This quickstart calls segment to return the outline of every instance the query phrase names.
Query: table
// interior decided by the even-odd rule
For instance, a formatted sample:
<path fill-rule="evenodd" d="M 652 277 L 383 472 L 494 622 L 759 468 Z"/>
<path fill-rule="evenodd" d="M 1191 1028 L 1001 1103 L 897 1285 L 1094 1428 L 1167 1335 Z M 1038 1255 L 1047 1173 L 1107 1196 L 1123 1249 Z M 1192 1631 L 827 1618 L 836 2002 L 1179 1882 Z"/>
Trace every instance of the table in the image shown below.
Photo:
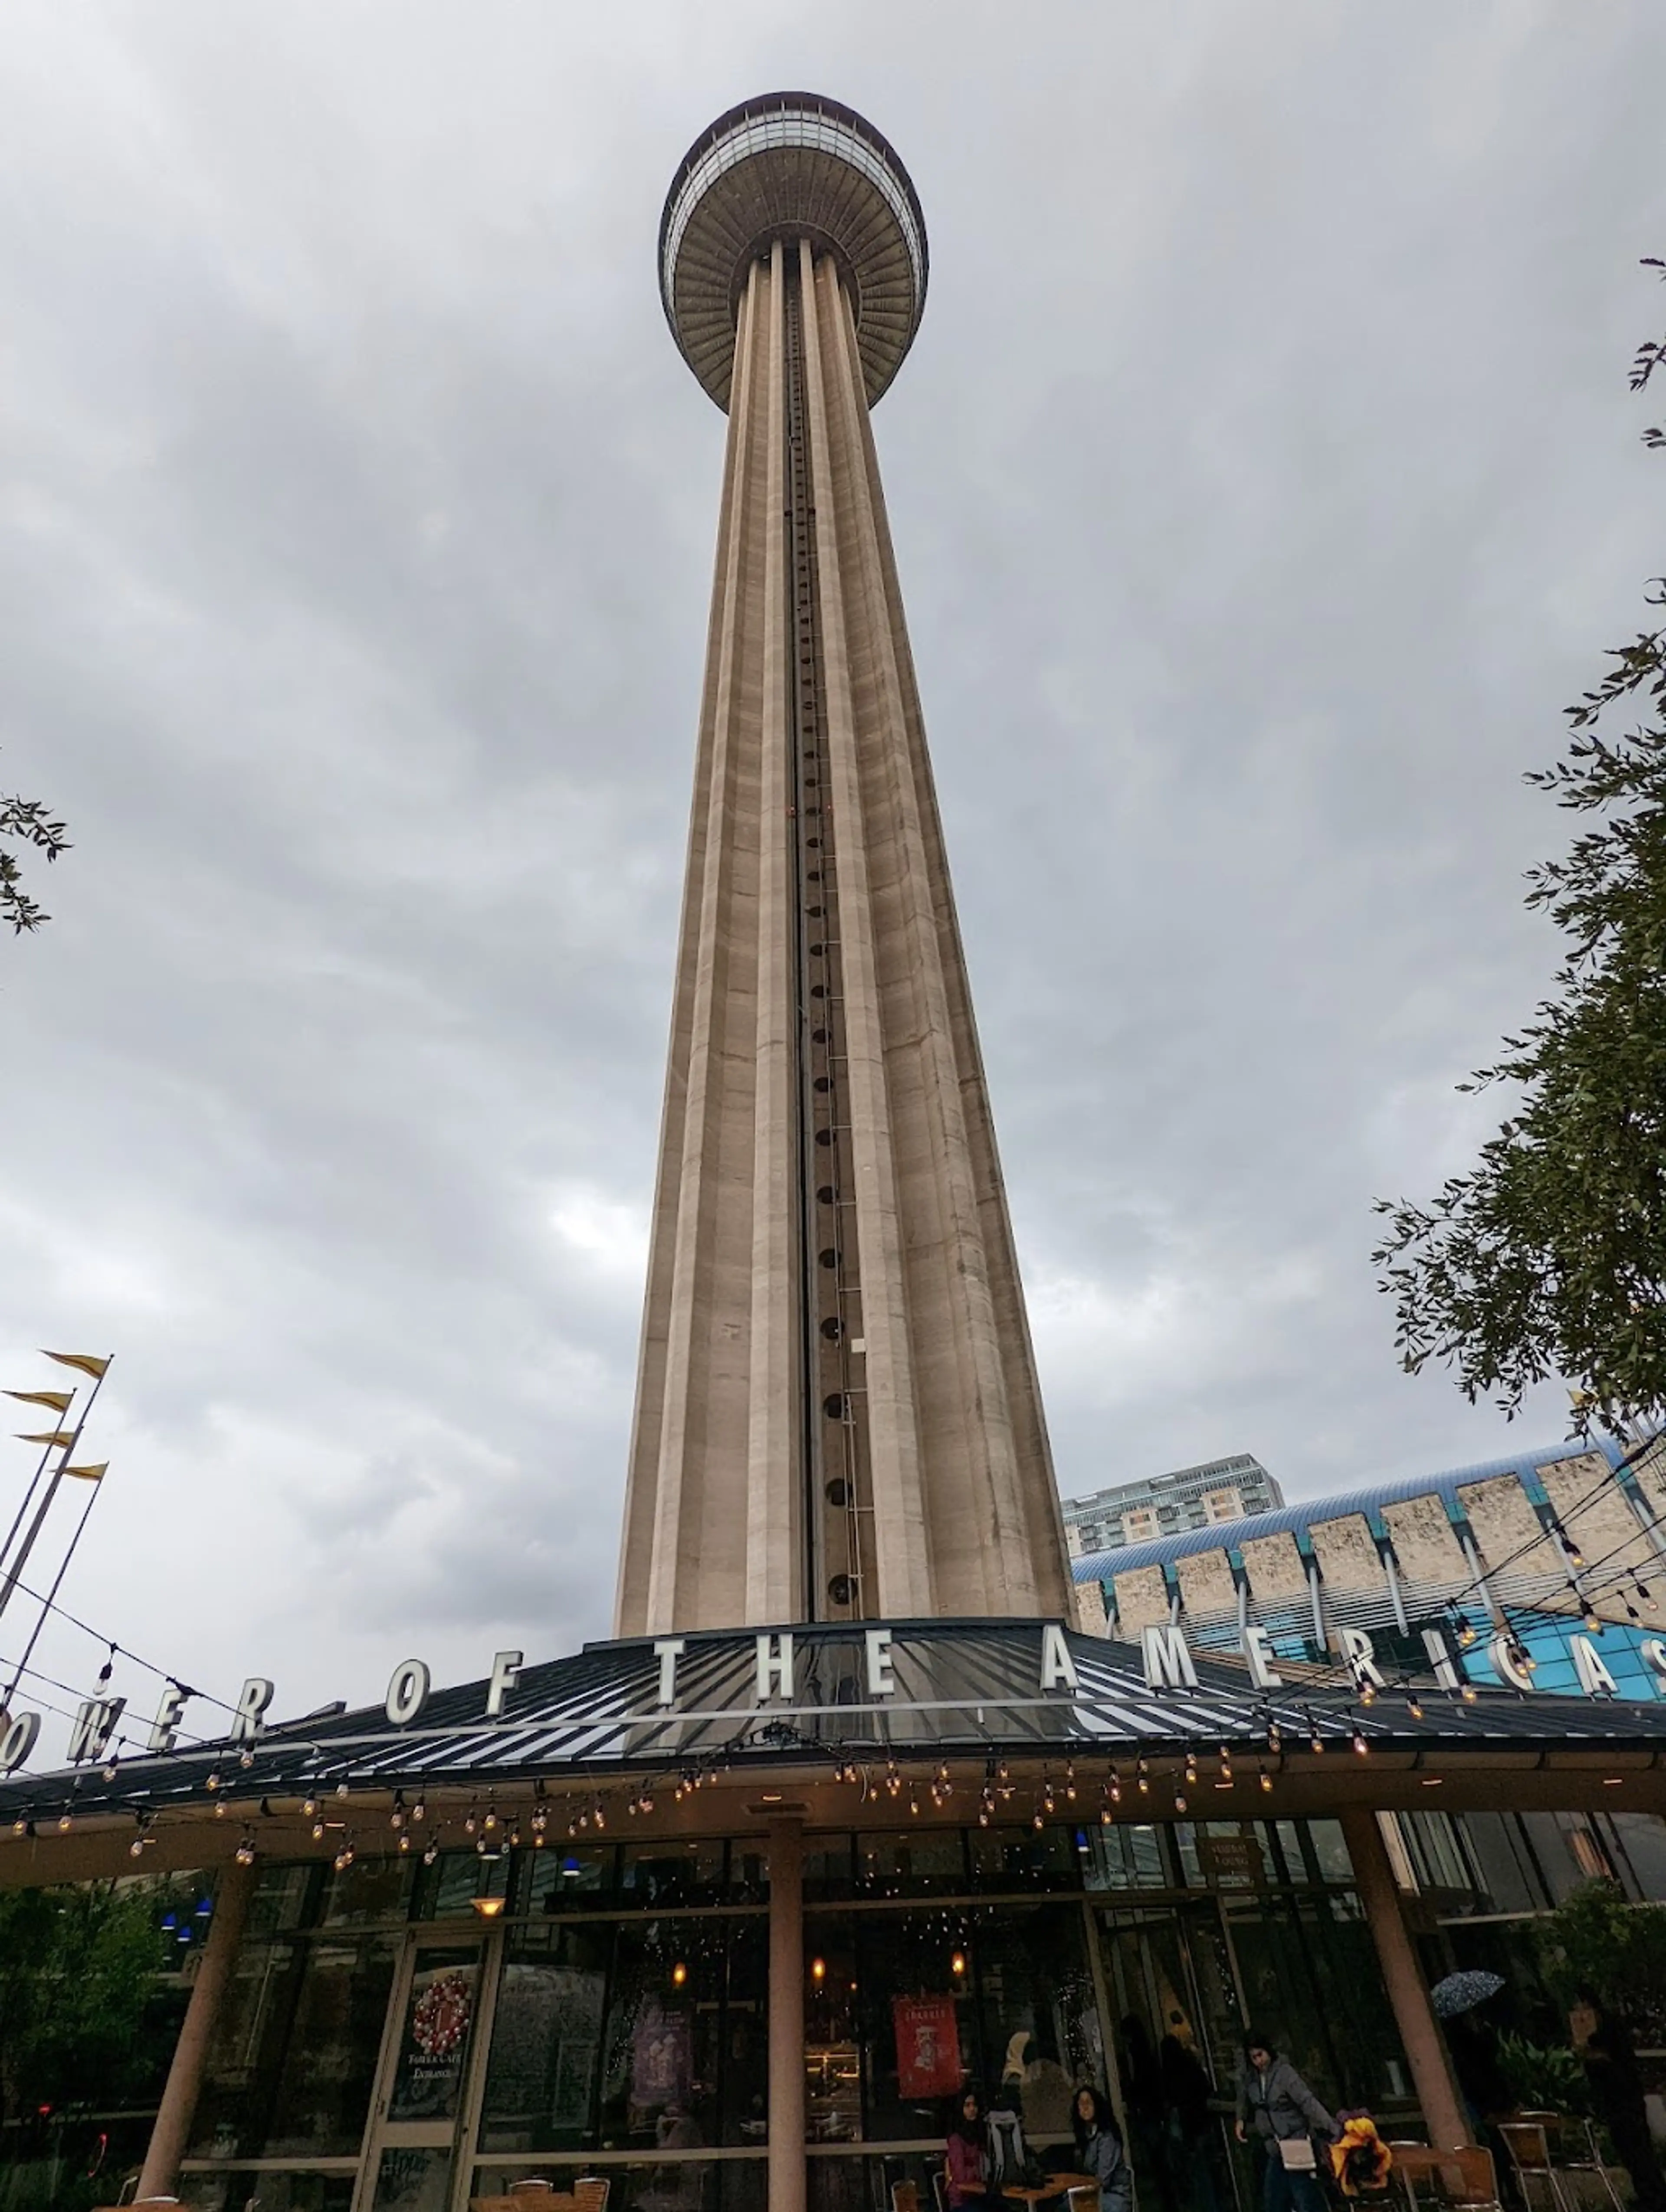
<path fill-rule="evenodd" d="M 1002 2194 L 1008 2198 L 1032 2205 L 1037 2204 L 1055 2197 L 1061 2197 L 1071 2188 L 1097 2188 L 1094 2177 L 1079 2173 L 1061 2173 L 1049 2176 L 1043 2186 L 1031 2188 L 1006 2183 L 1002 2184 Z"/>

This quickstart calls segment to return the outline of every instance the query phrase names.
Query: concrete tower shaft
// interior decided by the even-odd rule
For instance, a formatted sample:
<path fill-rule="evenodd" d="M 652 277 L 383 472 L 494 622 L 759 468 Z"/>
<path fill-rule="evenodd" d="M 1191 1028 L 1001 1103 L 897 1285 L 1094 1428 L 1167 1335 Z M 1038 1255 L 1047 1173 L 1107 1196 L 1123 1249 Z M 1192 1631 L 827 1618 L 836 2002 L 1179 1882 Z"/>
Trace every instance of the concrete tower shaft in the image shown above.
<path fill-rule="evenodd" d="M 818 1620 L 1069 1613 L 1071 1594 L 1063 1534 L 869 422 L 870 393 L 890 380 L 896 337 L 864 352 L 857 299 L 875 297 L 873 254 L 888 263 L 898 236 L 874 238 L 914 197 L 888 149 L 893 190 L 822 178 L 817 222 L 795 226 L 777 170 L 757 237 L 747 237 L 728 361 L 707 348 L 696 372 L 727 402 L 730 420 L 617 1615 L 619 1634 Z M 731 228 L 746 179 L 711 161 Z M 661 264 L 668 304 L 688 295 L 674 258 Z M 704 228 L 698 204 L 681 221 L 683 251 Z M 838 204 L 868 231 L 842 234 L 828 211 Z M 670 234 L 688 163 L 666 210 Z M 911 337 L 918 301 L 895 325 Z"/>

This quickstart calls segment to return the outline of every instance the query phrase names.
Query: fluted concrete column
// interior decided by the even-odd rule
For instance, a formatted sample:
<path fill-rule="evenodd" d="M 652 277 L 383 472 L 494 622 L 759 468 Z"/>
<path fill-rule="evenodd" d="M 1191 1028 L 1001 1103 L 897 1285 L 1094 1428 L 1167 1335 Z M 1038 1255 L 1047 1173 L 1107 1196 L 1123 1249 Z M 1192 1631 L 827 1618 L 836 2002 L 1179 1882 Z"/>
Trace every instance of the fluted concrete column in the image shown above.
<path fill-rule="evenodd" d="M 769 1830 L 769 2203 L 771 2212 L 805 2212 L 806 2198 L 802 1866 L 802 1835 L 797 1821 L 773 1823 Z"/>
<path fill-rule="evenodd" d="M 192 2128 L 207 2057 L 225 1990 L 236 1960 L 256 1876 L 255 1864 L 240 1865 L 234 1860 L 224 1866 L 216 1889 L 209 1936 L 203 1950 L 138 2183 L 137 2198 L 141 2201 L 173 2193 Z"/>
<path fill-rule="evenodd" d="M 815 1619 L 1075 1614 L 1063 1530 L 876 458 L 853 301 L 835 256 L 779 234 L 746 264 L 735 332 L 727 457 L 616 1620 L 621 1636 Z"/>
<path fill-rule="evenodd" d="M 1433 2145 L 1446 2149 L 1468 2142 L 1468 2130 L 1446 2049 L 1403 1915 L 1399 1891 L 1374 1811 L 1354 1806 L 1342 1810 L 1341 1820 L 1361 1901 L 1365 1906 L 1420 2103 Z"/>

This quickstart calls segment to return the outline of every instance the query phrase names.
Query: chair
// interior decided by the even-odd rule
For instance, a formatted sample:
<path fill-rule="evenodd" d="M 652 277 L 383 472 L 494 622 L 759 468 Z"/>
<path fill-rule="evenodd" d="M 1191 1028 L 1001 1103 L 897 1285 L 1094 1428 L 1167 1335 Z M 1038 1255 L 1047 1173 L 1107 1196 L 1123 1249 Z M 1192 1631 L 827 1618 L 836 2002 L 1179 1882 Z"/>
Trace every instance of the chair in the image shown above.
<path fill-rule="evenodd" d="M 1499 2121 L 1497 2128 L 1505 2145 L 1520 2185 L 1524 2204 L 1533 2212 L 1535 2185 L 1550 2212 L 1574 2212 L 1574 2208 L 1563 2188 L 1551 2148 L 1550 2129 L 1554 2116 Z"/>
<path fill-rule="evenodd" d="M 892 2212 L 920 2212 L 918 2185 L 913 2181 L 904 2179 L 894 2182 L 891 2186 L 891 2200 Z"/>
<path fill-rule="evenodd" d="M 1101 2202 L 1100 2191 L 1097 2184 L 1073 2186 L 1066 2191 L 1067 2212 L 1100 2212 Z"/>
<path fill-rule="evenodd" d="M 931 2178 L 937 2212 L 949 2212 L 947 2199 L 947 2179 L 945 2172 L 940 2168 L 933 2168 Z"/>
<path fill-rule="evenodd" d="M 1560 2126 L 1559 2163 L 1560 2172 L 1592 2175 L 1600 2181 L 1615 2212 L 1623 2212 L 1622 2202 L 1615 2188 L 1608 2165 L 1603 2160 L 1595 2125 L 1590 2119 L 1567 2117 Z M 1583 2144 L 1584 2155 L 1570 2155 L 1571 2143 Z"/>
<path fill-rule="evenodd" d="M 1426 2184 L 1430 2202 L 1458 2208 L 1460 2212 L 1502 2212 L 1493 2155 L 1482 2146 L 1470 2145 L 1443 2149 L 1416 2142 L 1390 2141 L 1388 2145 L 1392 2160 L 1389 2182 L 1398 2173 L 1413 2212 L 1420 2212 L 1420 2184 Z"/>
<path fill-rule="evenodd" d="M 589 2176 L 578 2178 L 574 2184 L 574 2200 L 579 2212 L 605 2212 L 611 2185 L 610 2178 Z"/>

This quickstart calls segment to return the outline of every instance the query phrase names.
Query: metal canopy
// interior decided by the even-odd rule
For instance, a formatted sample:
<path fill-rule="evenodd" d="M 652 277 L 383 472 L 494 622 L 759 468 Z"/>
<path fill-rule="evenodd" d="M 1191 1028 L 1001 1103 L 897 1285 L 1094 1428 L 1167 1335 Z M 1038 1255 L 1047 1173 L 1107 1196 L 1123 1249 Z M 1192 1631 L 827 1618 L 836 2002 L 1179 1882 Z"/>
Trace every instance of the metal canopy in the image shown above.
<path fill-rule="evenodd" d="M 1135 1647 L 1062 1631 L 1077 1686 L 1041 1689 L 1044 1638 L 1058 1623 L 929 1620 L 888 1625 L 894 1691 L 881 1698 L 866 1692 L 864 1636 L 842 1626 L 766 1632 L 793 1638 L 793 1698 L 757 1699 L 757 1631 L 688 1633 L 678 1664 L 674 1708 L 660 1706 L 660 1662 L 650 1638 L 589 1644 L 575 1656 L 523 1669 L 499 1720 L 485 1719 L 487 1678 L 434 1693 L 418 1720 L 396 1728 L 380 1705 L 322 1714 L 271 1728 L 252 1747 L 250 1765 L 229 1741 L 122 1762 L 111 1779 L 98 1763 L 0 1783 L 0 1820 L 53 1815 L 70 1803 L 76 1817 L 142 1814 L 230 1798 L 295 1797 L 312 1787 L 464 1789 L 543 1778 L 562 1786 L 707 1766 L 788 1767 L 812 1756 L 861 1762 L 886 1758 L 1170 1754 L 1227 1745 L 1237 1752 L 1265 1749 L 1270 1722 L 1292 1751 L 1305 1751 L 1312 1736 L 1346 1751 L 1358 1733 L 1375 1752 L 1402 1754 L 1618 1755 L 1652 1763 L 1666 1757 L 1666 1711 L 1660 1705 L 1480 1689 L 1473 1705 L 1446 1692 L 1420 1690 L 1420 1720 L 1401 1692 L 1385 1692 L 1366 1710 L 1349 1690 L 1292 1686 L 1262 1695 L 1248 1687 L 1241 1672 L 1198 1656 L 1196 1688 L 1147 1688 Z"/>

